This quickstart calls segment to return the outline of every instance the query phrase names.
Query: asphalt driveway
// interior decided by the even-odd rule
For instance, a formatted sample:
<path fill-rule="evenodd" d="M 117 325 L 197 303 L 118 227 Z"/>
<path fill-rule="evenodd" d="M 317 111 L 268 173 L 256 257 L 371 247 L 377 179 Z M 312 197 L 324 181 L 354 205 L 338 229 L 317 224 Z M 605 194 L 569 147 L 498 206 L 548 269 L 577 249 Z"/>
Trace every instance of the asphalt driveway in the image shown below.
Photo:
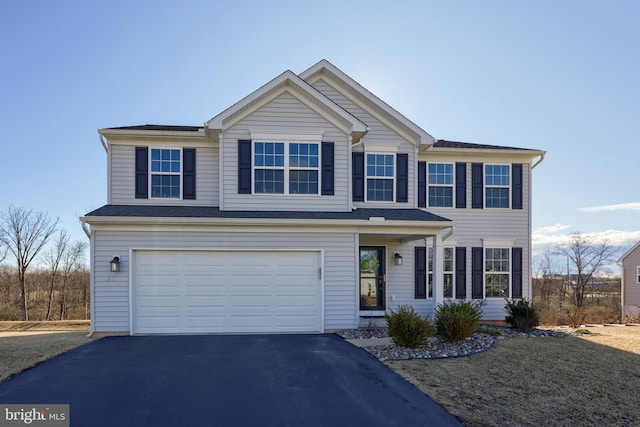
<path fill-rule="evenodd" d="M 355 347 L 333 334 L 321 335 L 234 335 L 107 337 L 82 346 L 30 369 L 0 385 L 0 403 L 69 403 L 71 426 L 368 426 L 453 426 L 461 424 L 432 400 L 362 349 Z"/>

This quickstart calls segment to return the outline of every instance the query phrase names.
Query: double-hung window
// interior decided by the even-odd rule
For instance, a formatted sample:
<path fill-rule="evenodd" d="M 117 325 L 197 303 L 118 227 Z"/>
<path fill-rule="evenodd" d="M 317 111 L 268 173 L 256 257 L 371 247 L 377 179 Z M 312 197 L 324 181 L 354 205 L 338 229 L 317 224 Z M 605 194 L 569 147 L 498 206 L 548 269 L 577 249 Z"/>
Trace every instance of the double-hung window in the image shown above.
<path fill-rule="evenodd" d="M 509 196 L 510 192 L 510 165 L 490 164 L 485 164 L 485 204 L 486 208 L 510 208 L 510 200 Z"/>
<path fill-rule="evenodd" d="M 453 298 L 454 288 L 454 248 L 450 247 L 445 247 L 443 250 L 443 273 L 444 277 L 443 298 Z M 429 246 L 428 251 L 428 297 L 433 298 L 433 248 Z"/>
<path fill-rule="evenodd" d="M 497 297 L 502 298 L 510 298 L 509 289 L 511 271 L 510 248 L 485 248 L 485 298 Z"/>
<path fill-rule="evenodd" d="M 168 149 L 150 148 L 151 166 L 151 198 L 181 198 L 181 149 Z"/>
<path fill-rule="evenodd" d="M 320 162 L 319 149 L 319 143 L 267 142 L 256 141 L 254 145 L 253 167 L 254 171 L 254 194 L 319 194 L 319 166 Z"/>
<path fill-rule="evenodd" d="M 453 187 L 454 183 L 453 168 L 453 164 L 447 163 L 428 163 L 428 203 L 429 207 L 453 207 Z"/>
<path fill-rule="evenodd" d="M 394 167 L 395 159 L 395 154 L 388 154 L 366 153 L 366 201 L 379 201 L 394 202 L 394 197 L 395 169 Z"/>

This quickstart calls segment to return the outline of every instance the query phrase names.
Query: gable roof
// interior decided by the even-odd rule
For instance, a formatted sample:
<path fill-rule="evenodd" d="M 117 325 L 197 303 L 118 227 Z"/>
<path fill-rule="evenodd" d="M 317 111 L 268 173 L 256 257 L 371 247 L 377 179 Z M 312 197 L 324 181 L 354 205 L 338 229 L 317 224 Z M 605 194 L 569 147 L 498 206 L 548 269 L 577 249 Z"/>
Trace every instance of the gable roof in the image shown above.
<path fill-rule="evenodd" d="M 375 95 L 335 66 L 325 59 L 323 59 L 300 74 L 299 77 L 310 83 L 325 76 L 338 83 L 355 96 L 378 114 L 397 127 L 403 128 L 405 132 L 411 134 L 416 145 L 432 145 L 436 139 L 421 128 Z"/>
<path fill-rule="evenodd" d="M 365 124 L 319 92 L 314 88 L 291 71 L 287 70 L 283 73 L 211 119 L 204 124 L 206 129 L 221 129 L 240 119 L 261 106 L 286 90 L 347 133 L 353 135 L 355 140 L 360 139 L 368 130 Z"/>
<path fill-rule="evenodd" d="M 625 258 L 635 251 L 637 249 L 640 247 L 640 241 L 637 243 L 626 252 L 622 255 L 618 261 L 621 262 L 623 262 Z"/>

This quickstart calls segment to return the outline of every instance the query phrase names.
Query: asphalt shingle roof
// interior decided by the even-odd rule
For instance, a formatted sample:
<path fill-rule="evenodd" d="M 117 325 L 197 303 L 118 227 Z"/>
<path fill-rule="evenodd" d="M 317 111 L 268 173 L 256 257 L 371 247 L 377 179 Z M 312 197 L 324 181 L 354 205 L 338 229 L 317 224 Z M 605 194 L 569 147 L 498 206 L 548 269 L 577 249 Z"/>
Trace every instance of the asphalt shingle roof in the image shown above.
<path fill-rule="evenodd" d="M 120 205 L 106 205 L 86 214 L 87 217 L 104 217 L 108 216 L 119 217 L 187 218 L 220 218 L 257 219 L 295 219 L 344 220 L 367 220 L 371 217 L 383 217 L 387 220 L 400 221 L 438 221 L 447 222 L 449 219 L 418 209 L 381 209 L 365 208 L 357 209 L 351 212 L 288 211 L 220 211 L 218 207 L 195 206 L 174 206 Z"/>
<path fill-rule="evenodd" d="M 144 125 L 127 126 L 119 127 L 113 127 L 107 129 L 114 130 L 130 130 L 153 131 L 174 131 L 195 132 L 205 129 L 201 126 L 191 126 L 169 125 L 160 125 L 146 124 Z"/>
<path fill-rule="evenodd" d="M 518 147 L 499 146 L 493 145 L 462 142 L 443 140 L 439 140 L 434 143 L 433 147 L 438 148 L 454 148 L 477 149 L 486 149 L 509 150 L 519 150 L 530 151 L 530 149 Z"/>

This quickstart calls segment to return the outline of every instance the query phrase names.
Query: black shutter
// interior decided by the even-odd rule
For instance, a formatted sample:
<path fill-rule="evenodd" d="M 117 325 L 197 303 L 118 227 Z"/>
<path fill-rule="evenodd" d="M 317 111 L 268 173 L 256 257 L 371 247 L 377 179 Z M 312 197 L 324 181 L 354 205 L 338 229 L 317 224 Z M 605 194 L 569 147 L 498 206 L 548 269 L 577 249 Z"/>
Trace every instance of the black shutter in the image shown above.
<path fill-rule="evenodd" d="M 358 202 L 363 202 L 364 200 L 365 179 L 364 160 L 364 153 L 360 152 L 352 152 L 352 197 L 353 201 Z"/>
<path fill-rule="evenodd" d="M 512 298 L 522 298 L 523 276 L 523 269 L 522 248 L 512 248 L 512 295 L 511 293 Z"/>
<path fill-rule="evenodd" d="M 415 247 L 415 299 L 426 299 L 427 270 L 426 253 L 426 247 Z"/>
<path fill-rule="evenodd" d="M 334 195 L 334 142 L 322 142 L 321 147 L 321 175 L 321 195 Z"/>
<path fill-rule="evenodd" d="M 479 247 L 472 247 L 472 299 L 483 299 L 483 283 L 484 271 L 483 252 L 483 248 Z"/>
<path fill-rule="evenodd" d="M 418 162 L 418 177 L 417 181 L 418 187 L 417 189 L 418 193 L 418 207 L 426 207 L 427 186 L 426 179 L 426 162 Z"/>
<path fill-rule="evenodd" d="M 251 181 L 252 151 L 251 140 L 238 140 L 238 194 L 251 194 Z"/>
<path fill-rule="evenodd" d="M 404 153 L 400 153 L 396 155 L 396 165 L 397 169 L 396 178 L 396 202 L 403 203 L 408 202 L 408 154 Z"/>
<path fill-rule="evenodd" d="M 183 148 L 183 199 L 192 200 L 196 199 L 196 149 L 190 148 Z"/>
<path fill-rule="evenodd" d="M 455 297 L 458 299 L 466 299 L 466 247 L 456 247 L 455 250 Z"/>
<path fill-rule="evenodd" d="M 512 164 L 512 209 L 523 209 L 523 164 Z"/>
<path fill-rule="evenodd" d="M 483 163 L 472 163 L 472 208 L 483 208 Z"/>
<path fill-rule="evenodd" d="M 148 147 L 135 147 L 135 198 L 144 199 L 148 198 L 148 158 Z"/>
<path fill-rule="evenodd" d="M 456 163 L 456 187 L 455 191 L 456 203 L 456 208 L 466 208 L 466 168 L 466 163 Z"/>

